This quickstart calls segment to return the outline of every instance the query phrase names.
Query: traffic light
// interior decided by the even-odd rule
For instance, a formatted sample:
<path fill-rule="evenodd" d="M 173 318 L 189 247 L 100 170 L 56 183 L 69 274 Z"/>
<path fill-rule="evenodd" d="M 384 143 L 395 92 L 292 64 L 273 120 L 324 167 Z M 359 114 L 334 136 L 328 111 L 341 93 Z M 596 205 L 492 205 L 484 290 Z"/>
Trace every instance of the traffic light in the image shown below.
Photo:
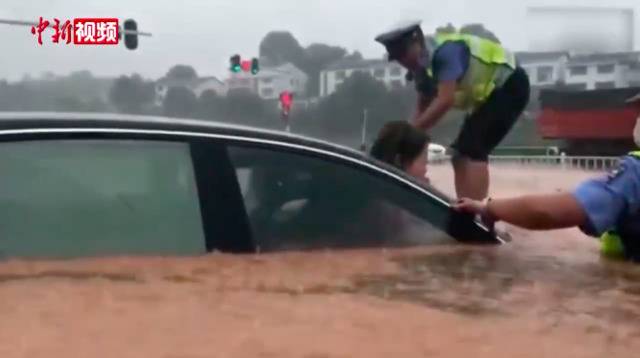
<path fill-rule="evenodd" d="M 241 68 L 243 72 L 248 72 L 251 70 L 252 62 L 253 61 L 248 60 L 244 60 L 242 61 L 241 62 Z"/>
<path fill-rule="evenodd" d="M 242 70 L 241 65 L 241 59 L 239 55 L 235 55 L 230 58 L 230 70 L 235 73 L 237 73 L 241 71 Z"/>
<path fill-rule="evenodd" d="M 138 46 L 138 35 L 134 33 L 133 34 L 129 33 L 125 33 L 124 36 L 125 47 L 130 50 L 135 50 Z M 124 21 L 124 30 L 136 32 L 137 30 L 137 23 L 132 19 L 128 19 Z"/>
<path fill-rule="evenodd" d="M 259 72 L 259 63 L 257 58 L 253 58 L 252 61 L 251 69 L 251 73 L 255 75 Z"/>

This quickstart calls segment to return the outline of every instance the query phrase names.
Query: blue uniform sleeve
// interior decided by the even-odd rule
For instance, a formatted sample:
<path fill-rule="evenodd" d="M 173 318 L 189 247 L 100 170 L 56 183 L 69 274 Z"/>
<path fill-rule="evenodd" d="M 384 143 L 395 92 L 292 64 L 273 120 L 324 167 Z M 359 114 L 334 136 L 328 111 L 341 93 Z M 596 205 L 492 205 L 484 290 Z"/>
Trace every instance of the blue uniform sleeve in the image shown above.
<path fill-rule="evenodd" d="M 448 42 L 444 44 L 435 52 L 433 60 L 434 76 L 438 82 L 451 81 L 456 81 L 462 78 L 465 74 L 468 68 L 470 59 L 470 52 L 468 47 L 463 42 Z"/>
<path fill-rule="evenodd" d="M 588 223 L 581 228 L 584 233 L 591 236 L 600 236 L 606 231 L 614 229 L 622 215 L 632 208 L 637 208 L 640 197 L 640 161 L 626 157 L 614 171 L 605 177 L 588 180 L 578 186 L 573 194 L 587 215 Z"/>

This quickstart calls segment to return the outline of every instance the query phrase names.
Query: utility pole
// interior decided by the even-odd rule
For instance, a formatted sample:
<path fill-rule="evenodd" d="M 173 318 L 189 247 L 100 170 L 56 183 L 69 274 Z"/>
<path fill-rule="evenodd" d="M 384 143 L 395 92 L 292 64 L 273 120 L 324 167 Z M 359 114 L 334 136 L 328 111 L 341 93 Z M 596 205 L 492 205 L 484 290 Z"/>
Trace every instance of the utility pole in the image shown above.
<path fill-rule="evenodd" d="M 363 110 L 362 125 L 361 141 L 361 145 L 360 147 L 361 151 L 366 152 L 366 141 L 367 121 L 367 117 L 368 111 L 365 107 Z"/>

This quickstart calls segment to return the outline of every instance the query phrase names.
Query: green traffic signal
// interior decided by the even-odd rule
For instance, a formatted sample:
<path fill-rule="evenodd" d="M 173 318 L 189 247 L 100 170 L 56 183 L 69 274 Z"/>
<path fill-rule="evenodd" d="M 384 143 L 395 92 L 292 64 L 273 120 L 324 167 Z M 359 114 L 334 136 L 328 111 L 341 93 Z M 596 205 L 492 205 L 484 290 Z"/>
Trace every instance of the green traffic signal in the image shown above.
<path fill-rule="evenodd" d="M 253 58 L 252 60 L 251 73 L 255 75 L 256 74 L 259 72 L 259 63 L 257 58 Z"/>
<path fill-rule="evenodd" d="M 240 64 L 241 59 L 239 55 L 235 55 L 230 58 L 230 70 L 235 73 L 237 73 L 241 71 L 241 62 Z"/>

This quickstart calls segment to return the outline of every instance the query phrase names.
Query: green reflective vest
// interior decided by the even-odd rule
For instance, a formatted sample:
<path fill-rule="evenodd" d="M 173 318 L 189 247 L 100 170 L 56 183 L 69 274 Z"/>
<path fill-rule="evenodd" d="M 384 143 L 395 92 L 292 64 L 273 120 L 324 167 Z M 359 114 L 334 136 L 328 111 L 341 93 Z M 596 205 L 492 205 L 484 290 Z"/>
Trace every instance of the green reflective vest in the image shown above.
<path fill-rule="evenodd" d="M 515 55 L 496 42 L 473 35 L 458 33 L 438 32 L 435 37 L 435 51 L 446 42 L 454 41 L 464 42 L 470 50 L 470 61 L 469 66 L 465 75 L 459 82 L 455 97 L 454 107 L 464 110 L 473 110 L 486 101 L 494 89 L 499 85 L 496 81 L 497 80 L 498 70 L 500 66 L 507 66 L 512 69 L 516 69 L 516 62 Z M 429 76 L 433 77 L 433 70 L 431 65 L 427 70 Z"/>
<path fill-rule="evenodd" d="M 600 239 L 601 241 L 601 254 L 607 257 L 612 258 L 623 258 L 625 255 L 624 246 L 622 238 L 621 238 L 614 229 L 603 234 Z M 640 159 L 640 151 L 632 151 L 628 155 Z"/>

